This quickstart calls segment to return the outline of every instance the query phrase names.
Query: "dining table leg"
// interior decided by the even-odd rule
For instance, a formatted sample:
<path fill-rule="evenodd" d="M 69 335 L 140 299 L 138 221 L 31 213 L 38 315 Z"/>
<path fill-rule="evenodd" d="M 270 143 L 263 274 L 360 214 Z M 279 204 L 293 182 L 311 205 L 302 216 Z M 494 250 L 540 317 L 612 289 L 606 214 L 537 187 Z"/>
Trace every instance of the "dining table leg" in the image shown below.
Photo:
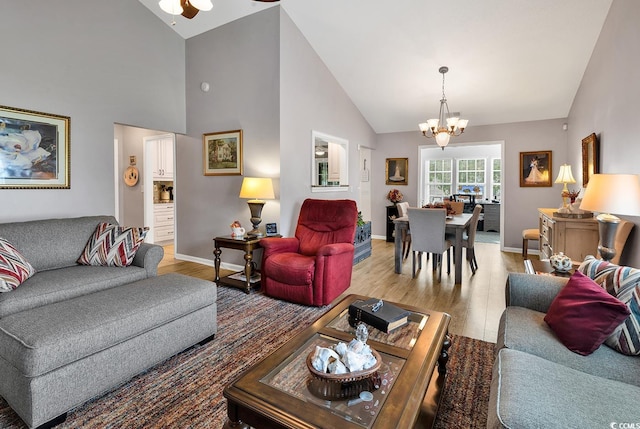
<path fill-rule="evenodd" d="M 396 222 L 394 227 L 395 231 L 394 248 L 395 273 L 402 274 L 402 232 L 403 226 L 406 231 L 406 224 L 401 224 L 400 222 Z"/>
<path fill-rule="evenodd" d="M 455 275 L 455 284 L 461 284 L 462 280 L 462 268 L 463 264 L 462 259 L 463 245 L 463 234 L 464 228 L 456 228 L 455 239 L 454 255 Z"/>

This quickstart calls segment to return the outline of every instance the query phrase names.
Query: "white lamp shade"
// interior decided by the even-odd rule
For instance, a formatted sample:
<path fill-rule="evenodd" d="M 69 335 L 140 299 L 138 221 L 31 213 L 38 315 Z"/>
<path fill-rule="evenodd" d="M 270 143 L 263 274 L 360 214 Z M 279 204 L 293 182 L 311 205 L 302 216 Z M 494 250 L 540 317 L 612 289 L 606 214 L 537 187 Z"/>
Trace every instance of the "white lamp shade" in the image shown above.
<path fill-rule="evenodd" d="M 424 133 L 424 132 L 428 131 L 429 128 L 427 123 L 420 123 L 419 126 L 420 131 Z"/>
<path fill-rule="evenodd" d="M 469 121 L 465 119 L 460 119 L 457 125 L 459 129 L 464 130 L 466 128 Z"/>
<path fill-rule="evenodd" d="M 182 14 L 183 10 L 179 0 L 161 0 L 159 3 L 160 8 L 165 12 L 169 14 L 176 15 Z"/>
<path fill-rule="evenodd" d="M 584 210 L 592 211 L 602 213 L 635 216 L 640 215 L 640 176 L 631 174 L 594 174 L 590 178 L 581 203 L 580 208 Z"/>
<path fill-rule="evenodd" d="M 213 5 L 211 1 L 212 0 L 189 0 L 189 3 L 196 8 L 202 11 L 208 11 L 212 9 Z"/>
<path fill-rule="evenodd" d="M 448 145 L 450 139 L 450 135 L 446 132 L 439 132 L 435 137 L 438 146 L 443 147 Z"/>
<path fill-rule="evenodd" d="M 438 129 L 438 125 L 439 121 L 438 119 L 429 119 L 427 122 L 429 128 L 432 129 Z"/>
<path fill-rule="evenodd" d="M 559 173 L 555 181 L 555 183 L 576 183 L 576 181 L 572 174 L 571 166 L 567 164 L 565 164 L 560 167 L 560 169 Z"/>
<path fill-rule="evenodd" d="M 274 199 L 275 197 L 271 178 L 258 178 L 244 177 L 239 197 L 257 200 L 264 199 Z"/>

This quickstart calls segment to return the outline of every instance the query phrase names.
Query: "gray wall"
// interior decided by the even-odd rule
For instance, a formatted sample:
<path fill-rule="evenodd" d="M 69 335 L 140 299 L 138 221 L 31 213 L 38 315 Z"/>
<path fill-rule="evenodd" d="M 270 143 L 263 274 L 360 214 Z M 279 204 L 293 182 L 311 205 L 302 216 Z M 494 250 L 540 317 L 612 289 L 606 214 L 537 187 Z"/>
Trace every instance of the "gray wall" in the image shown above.
<path fill-rule="evenodd" d="M 176 204 L 176 219 L 177 253 L 203 259 L 213 259 L 213 237 L 230 233 L 229 225 L 237 218 L 248 230 L 250 214 L 246 201 L 238 198 L 243 176 L 203 176 L 203 161 L 202 134 L 243 129 L 243 142 L 244 176 L 273 177 L 277 198 L 279 197 L 278 180 L 280 164 L 279 107 L 279 8 L 271 8 L 235 21 L 187 40 L 186 49 L 187 136 L 178 136 L 176 147 L 176 169 L 178 193 Z M 279 221 L 279 200 L 269 200 L 265 206 L 262 215 L 263 223 Z M 241 252 L 223 251 L 223 262 L 242 263 Z M 207 81 L 212 89 L 206 93 L 200 90 L 200 84 Z"/>
<path fill-rule="evenodd" d="M 640 174 L 640 165 L 638 161 L 640 157 L 640 123 L 637 119 L 640 96 L 640 55 L 638 55 L 640 43 L 640 2 L 633 0 L 614 0 L 570 111 L 569 118 L 568 147 L 569 162 L 574 166 L 573 172 L 578 182 L 582 183 L 581 164 L 581 139 L 595 132 L 600 140 L 602 173 L 617 173 Z M 621 263 L 640 267 L 640 217 L 625 217 L 636 224 L 621 259 Z"/>
<path fill-rule="evenodd" d="M 555 120 L 539 121 L 483 126 L 469 126 L 461 136 L 451 139 L 452 144 L 464 146 L 464 143 L 470 143 L 504 141 L 503 160 L 503 192 L 502 197 L 503 211 L 508 214 L 502 230 L 504 249 L 520 249 L 522 245 L 522 229 L 538 227 L 537 207 L 559 207 L 562 202 L 560 195 L 562 187 L 555 184 L 551 187 L 519 188 L 520 152 L 543 150 L 552 150 L 553 181 L 557 175 L 560 165 L 566 161 L 566 149 L 567 133 L 561 129 L 566 119 Z M 428 140 L 417 130 L 413 132 L 380 134 L 378 138 L 378 143 L 373 160 L 372 217 L 379 222 L 372 222 L 372 234 L 377 235 L 386 235 L 385 228 L 386 207 L 389 203 L 386 196 L 391 187 L 385 184 L 385 158 L 409 158 L 409 185 L 404 187 L 414 203 L 417 195 L 418 170 L 418 145 L 435 144 L 432 138 Z M 405 189 L 399 189 L 404 193 Z"/>
<path fill-rule="evenodd" d="M 305 198 L 332 199 L 340 199 L 347 198 L 358 201 L 359 171 L 358 145 L 376 148 L 376 136 L 372 129 L 284 10 L 281 10 L 280 43 L 280 169 L 281 207 L 280 226 L 285 235 L 290 235 L 294 232 L 300 206 Z M 311 130 L 318 131 L 349 140 L 349 192 L 311 193 Z"/>
<path fill-rule="evenodd" d="M 3 8 L 0 40 L 4 40 L 5 52 L 0 78 L 2 85 L 2 105 L 63 115 L 70 117 L 71 190 L 0 190 L 0 221 L 35 219 L 96 214 L 114 214 L 114 171 L 113 153 L 114 123 L 127 123 L 149 128 L 185 131 L 184 50 L 185 42 L 138 1 L 126 0 L 97 1 L 73 0 L 49 2 L 30 0 L 17 2 Z"/>

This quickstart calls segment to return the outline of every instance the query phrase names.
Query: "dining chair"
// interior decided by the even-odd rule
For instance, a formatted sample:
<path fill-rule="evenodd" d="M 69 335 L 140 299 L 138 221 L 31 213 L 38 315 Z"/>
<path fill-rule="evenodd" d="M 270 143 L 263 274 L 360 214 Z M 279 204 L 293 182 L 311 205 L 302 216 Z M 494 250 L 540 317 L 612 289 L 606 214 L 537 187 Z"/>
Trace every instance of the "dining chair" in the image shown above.
<path fill-rule="evenodd" d="M 441 281 L 442 265 L 442 255 L 446 250 L 447 256 L 447 273 L 450 274 L 450 254 L 449 250 L 452 246 L 452 242 L 445 238 L 446 220 L 446 209 L 438 209 L 408 208 L 408 214 L 409 222 L 412 232 L 412 277 L 415 278 L 416 266 L 416 252 L 418 256 L 419 269 L 422 265 L 422 252 L 433 254 L 433 269 L 439 268 L 439 275 L 438 280 Z"/>
<path fill-rule="evenodd" d="M 468 228 L 463 236 L 462 247 L 466 249 L 466 258 L 470 265 L 473 274 L 475 274 L 478 267 L 475 255 L 475 251 L 474 246 L 478 223 L 480 215 L 483 209 L 483 205 L 477 204 L 474 208 L 472 216 Z"/>
<path fill-rule="evenodd" d="M 402 256 L 403 260 L 407 258 L 411 247 L 411 235 L 410 228 L 408 227 L 402 230 L 402 238 L 401 236 L 402 244 Z M 404 217 L 408 216 L 408 212 L 409 204 L 408 202 L 401 202 L 396 205 L 398 212 L 399 217 Z"/>

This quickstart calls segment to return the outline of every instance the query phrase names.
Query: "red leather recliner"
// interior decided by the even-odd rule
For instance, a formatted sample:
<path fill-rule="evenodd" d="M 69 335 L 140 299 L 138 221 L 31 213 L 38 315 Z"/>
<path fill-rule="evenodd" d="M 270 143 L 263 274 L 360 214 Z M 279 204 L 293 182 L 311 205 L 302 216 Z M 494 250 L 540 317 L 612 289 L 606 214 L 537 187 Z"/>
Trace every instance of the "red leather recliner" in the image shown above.
<path fill-rule="evenodd" d="M 280 299 L 308 305 L 320 306 L 329 304 L 350 286 L 354 254 L 354 239 L 357 221 L 357 207 L 354 200 L 327 200 L 307 199 L 302 204 L 294 238 L 264 238 L 260 243 L 263 250 L 261 273 L 261 287 L 266 295 Z"/>

